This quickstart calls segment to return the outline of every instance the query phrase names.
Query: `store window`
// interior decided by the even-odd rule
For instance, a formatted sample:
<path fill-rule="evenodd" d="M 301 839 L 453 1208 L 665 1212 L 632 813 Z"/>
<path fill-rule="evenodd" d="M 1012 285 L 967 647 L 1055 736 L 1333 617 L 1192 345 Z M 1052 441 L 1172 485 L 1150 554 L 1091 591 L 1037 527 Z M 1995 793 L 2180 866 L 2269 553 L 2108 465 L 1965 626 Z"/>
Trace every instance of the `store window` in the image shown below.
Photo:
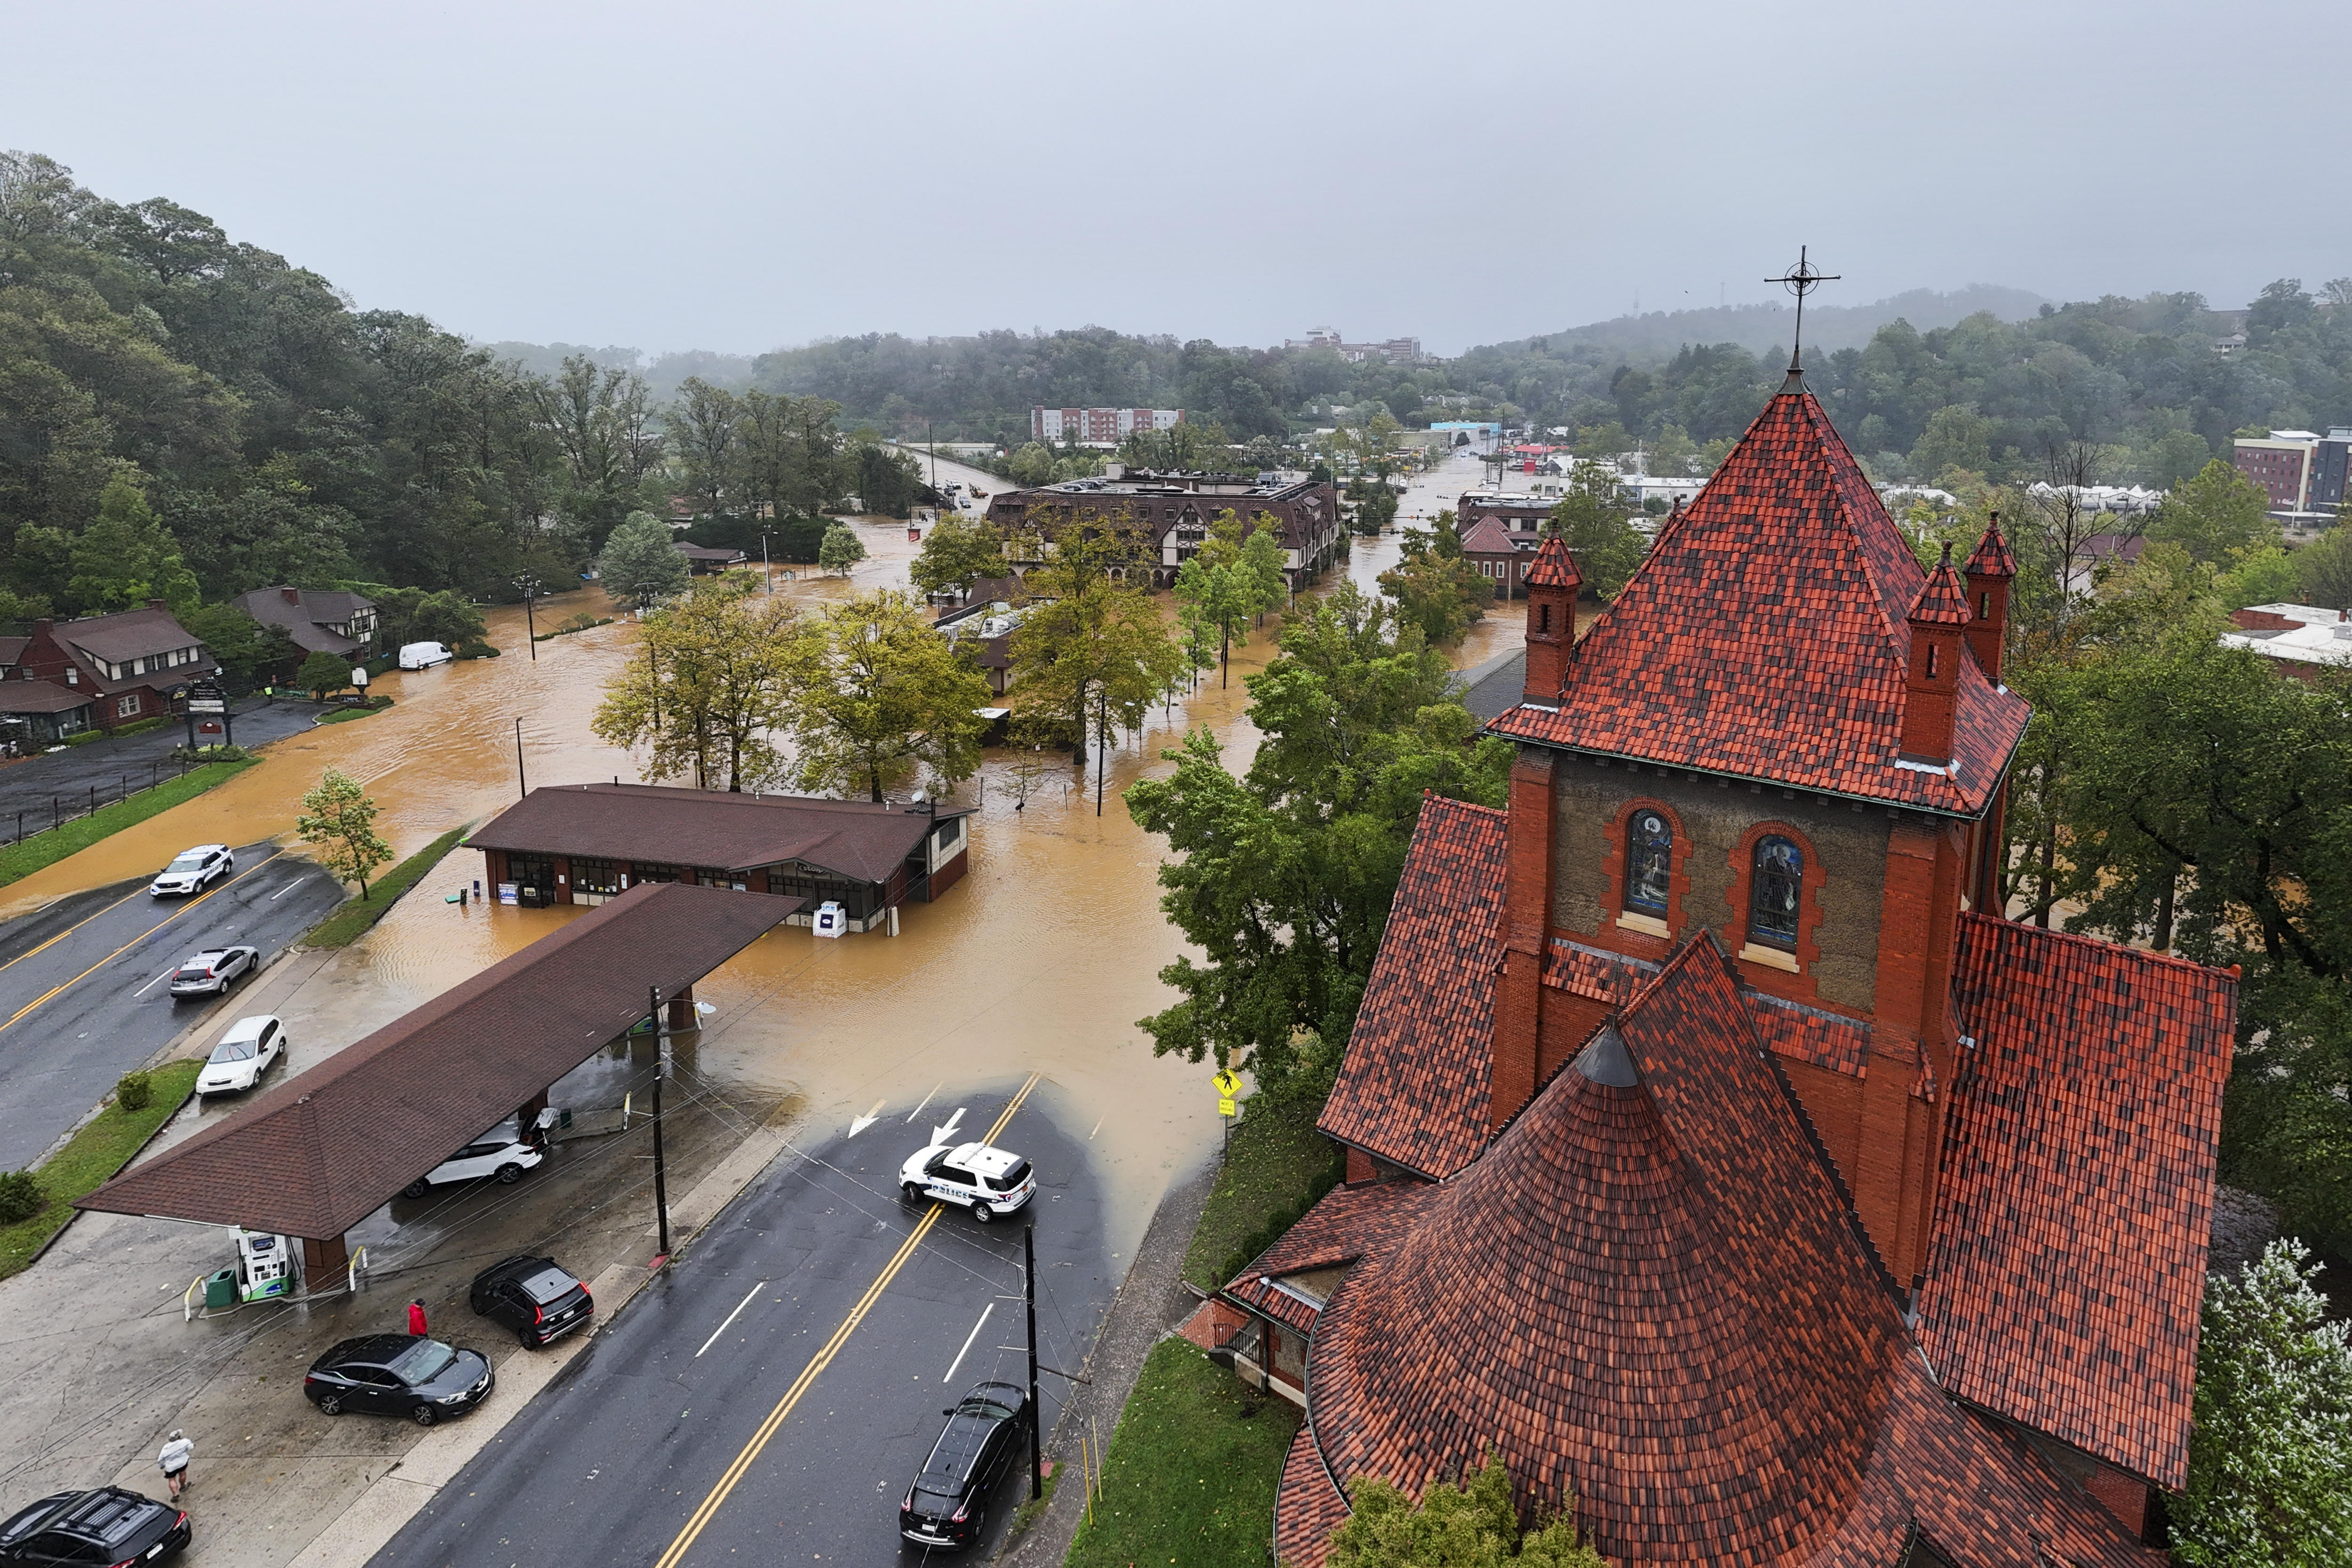
<path fill-rule="evenodd" d="M 623 890 L 618 862 L 610 859 L 573 857 L 571 862 L 572 885 L 575 894 L 612 896 Z"/>
<path fill-rule="evenodd" d="M 680 869 L 677 865 L 636 862 L 632 864 L 631 876 L 635 883 L 673 883 L 679 880 Z"/>

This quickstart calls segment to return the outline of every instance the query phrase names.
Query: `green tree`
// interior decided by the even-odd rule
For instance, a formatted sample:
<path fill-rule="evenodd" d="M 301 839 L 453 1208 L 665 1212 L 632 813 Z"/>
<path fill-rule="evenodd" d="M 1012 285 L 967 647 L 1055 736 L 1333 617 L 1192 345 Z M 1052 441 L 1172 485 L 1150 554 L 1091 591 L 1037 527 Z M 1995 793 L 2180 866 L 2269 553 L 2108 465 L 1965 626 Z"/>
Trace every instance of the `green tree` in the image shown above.
<path fill-rule="evenodd" d="M 2352 527 L 2341 522 L 2317 541 L 2295 553 L 2301 603 L 2343 611 L 2352 608 Z"/>
<path fill-rule="evenodd" d="M 2199 561 L 2219 563 L 2229 560 L 2233 552 L 2276 543 L 2280 529 L 2267 515 L 2267 492 L 2218 458 L 2168 493 L 2146 531 L 2151 541 L 2180 543 Z"/>
<path fill-rule="evenodd" d="M 1451 642 L 1482 616 L 1494 596 L 1494 581 L 1480 574 L 1474 564 L 1461 554 L 1458 538 L 1448 530 L 1428 531 L 1407 528 L 1402 536 L 1403 553 L 1398 564 L 1379 574 L 1378 585 L 1396 605 L 1399 616 L 1417 626 L 1428 643 Z"/>
<path fill-rule="evenodd" d="M 1924 430 L 1911 449 L 1909 460 L 1912 471 L 1938 485 L 1952 471 L 1982 472 L 1990 467 L 1992 423 L 1969 406 L 1954 405 L 1938 408 L 1927 417 Z"/>
<path fill-rule="evenodd" d="M 1002 574 L 1005 570 L 1004 555 L 993 528 L 982 521 L 950 512 L 942 515 L 923 541 L 922 548 L 908 569 L 912 583 L 926 593 L 964 592 L 980 577 Z"/>
<path fill-rule="evenodd" d="M 865 512 L 904 519 L 911 514 L 913 503 L 925 488 L 920 469 L 915 458 L 900 449 L 884 446 L 869 430 L 845 456 Z"/>
<path fill-rule="evenodd" d="M 1580 461 L 1572 468 L 1566 490 L 1546 521 L 1547 531 L 1563 538 L 1579 570 L 1584 591 L 1605 602 L 1613 599 L 1641 563 L 1646 545 L 1633 526 L 1621 488 L 1613 472 L 1597 463 Z"/>
<path fill-rule="evenodd" d="M 1685 428 L 1677 424 L 1667 423 L 1662 428 L 1648 455 L 1647 470 L 1650 474 L 1664 477 L 1685 476 L 1698 453 Z"/>
<path fill-rule="evenodd" d="M 351 687 L 352 665 L 347 658 L 324 651 L 316 651 L 306 657 L 296 674 L 295 684 L 300 689 L 310 691 L 315 699 L 322 699 L 328 694 Z"/>
<path fill-rule="evenodd" d="M 701 579 L 678 599 L 646 614 L 640 650 L 610 679 L 590 728 L 614 745 L 649 748 L 640 775 L 652 783 L 690 774 L 697 788 L 724 787 L 731 792 L 768 788 L 785 776 L 786 763 L 770 737 L 790 727 L 807 639 L 792 603 L 730 580 Z"/>
<path fill-rule="evenodd" d="M 1551 1568 L 1608 1568 L 1607 1560 L 1580 1540 L 1573 1517 L 1573 1499 L 1562 1513 L 1523 1533 L 1507 1469 L 1490 1449 L 1481 1468 L 1462 1487 L 1442 1479 L 1431 1482 L 1418 1503 L 1384 1479 L 1357 1477 L 1350 1485 L 1351 1515 L 1330 1537 L 1328 1568 L 1502 1568 L 1512 1563 Z"/>
<path fill-rule="evenodd" d="M 612 531 L 598 560 L 599 579 L 608 595 L 615 600 L 633 605 L 641 611 L 686 589 L 691 574 L 688 561 L 676 546 L 673 529 L 648 512 L 635 511 Z"/>
<path fill-rule="evenodd" d="M 104 489 L 97 519 L 72 542 L 68 597 L 85 611 L 93 613 L 141 606 L 152 598 L 162 598 L 175 611 L 199 603 L 197 577 L 186 567 L 177 542 L 162 526 L 143 489 L 129 474 L 118 472 Z"/>
<path fill-rule="evenodd" d="M 666 422 L 682 480 L 703 515 L 715 517 L 730 511 L 736 498 L 744 456 L 741 436 L 742 408 L 737 396 L 698 377 L 688 377 L 680 386 L 677 399 L 668 410 Z"/>
<path fill-rule="evenodd" d="M 178 615 L 182 624 L 220 664 L 228 679 L 239 687 L 250 687 L 296 663 L 300 652 L 284 627 L 259 623 L 232 604 L 197 605 Z"/>
<path fill-rule="evenodd" d="M 2200 1340 L 2189 1485 L 2171 1510 L 2173 1555 L 2189 1568 L 2314 1568 L 2352 1561 L 2352 1346 L 2346 1323 L 2326 1321 L 2326 1304 L 2311 1282 L 2318 1271 L 2301 1243 L 2276 1240 L 2233 1279 L 2216 1273 L 2208 1282 Z"/>
<path fill-rule="evenodd" d="M 819 551 L 818 564 L 829 574 L 850 575 L 856 563 L 866 558 L 866 549 L 856 531 L 845 523 L 835 522 L 825 531 Z"/>
<path fill-rule="evenodd" d="M 391 859 L 391 847 L 373 828 L 378 807 L 358 783 L 331 766 L 324 772 L 318 785 L 304 795 L 296 826 L 301 839 L 316 850 L 320 863 L 341 880 L 358 883 L 362 899 L 366 897 L 368 879 L 376 868 Z"/>
<path fill-rule="evenodd" d="M 1298 1101 L 1318 1103 L 1352 1026 L 1425 791 L 1496 805 L 1506 790 L 1510 746 L 1476 736 L 1476 724 L 1454 699 L 1447 663 L 1383 601 L 1346 584 L 1284 625 L 1279 657 L 1248 679 L 1252 721 L 1264 737 L 1246 774 L 1232 773 L 1209 731 L 1196 729 L 1169 757 L 1176 773 L 1129 785 L 1128 807 L 1138 824 L 1168 838 L 1171 858 L 1160 868 L 1163 910 L 1202 956 L 1183 955 L 1160 973 L 1181 1000 L 1142 1024 L 1157 1051 L 1251 1067 L 1262 1087 Z M 1287 1087 L 1303 1076 L 1310 1088 L 1293 1096 Z"/>
<path fill-rule="evenodd" d="M 2227 568 L 2217 574 L 2214 586 L 2224 607 L 2234 609 L 2263 604 L 2291 602 L 2301 587 L 2302 574 L 2294 560 L 2277 543 L 2263 542 L 2231 551 Z"/>
<path fill-rule="evenodd" d="M 1045 563 L 1028 572 L 1024 584 L 1032 602 L 1011 637 L 1012 682 L 1009 693 L 1018 723 L 1027 734 L 1071 742 L 1084 760 L 1087 728 L 1096 728 L 1098 743 L 1108 746 L 1118 729 L 1135 729 L 1184 662 L 1158 608 L 1143 587 L 1152 559 L 1149 535 L 1123 513 L 1083 526 L 1072 521 L 1055 528 Z"/>
<path fill-rule="evenodd" d="M 812 791 L 866 792 L 878 804 L 886 788 L 907 780 L 919 765 L 950 784 L 970 777 L 980 766 L 982 722 L 975 710 L 992 701 L 988 681 L 936 631 L 919 602 L 897 590 L 866 592 L 835 605 L 804 628 L 808 635 L 794 668 L 792 726 L 799 754 L 798 782 Z"/>

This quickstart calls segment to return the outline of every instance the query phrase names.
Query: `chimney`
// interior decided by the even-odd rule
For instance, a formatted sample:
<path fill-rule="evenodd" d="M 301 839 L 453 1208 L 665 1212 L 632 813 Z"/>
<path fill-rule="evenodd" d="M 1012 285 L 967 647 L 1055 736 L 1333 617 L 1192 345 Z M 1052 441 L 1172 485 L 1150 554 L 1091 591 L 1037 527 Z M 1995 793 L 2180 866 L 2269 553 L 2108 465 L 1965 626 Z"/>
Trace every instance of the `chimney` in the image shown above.
<path fill-rule="evenodd" d="M 1904 760 L 1943 766 L 1952 760 L 1959 659 L 1967 655 L 1966 631 L 1972 620 L 1961 580 L 1950 563 L 1950 545 L 1945 545 L 1940 564 L 1926 580 L 1906 617 L 1911 637 L 1899 755 Z"/>
<path fill-rule="evenodd" d="M 146 607 L 152 611 L 163 611 L 166 609 L 166 601 L 159 597 L 149 599 L 146 603 Z"/>
<path fill-rule="evenodd" d="M 281 586 L 278 591 L 284 602 L 289 605 L 299 605 L 300 599 L 299 590 L 290 586 Z"/>
<path fill-rule="evenodd" d="M 2011 584 L 2017 574 L 2017 563 L 1999 527 L 1998 513 L 1994 511 L 1984 532 L 1964 567 L 1968 605 L 1971 617 L 1967 634 L 1968 645 L 1989 680 L 2000 685 L 2007 610 Z"/>
<path fill-rule="evenodd" d="M 1576 601 L 1580 588 L 1580 576 L 1563 541 L 1555 535 L 1543 541 L 1525 577 L 1528 598 L 1526 631 L 1527 662 L 1523 700 L 1549 706 L 1559 703 L 1572 653 Z"/>

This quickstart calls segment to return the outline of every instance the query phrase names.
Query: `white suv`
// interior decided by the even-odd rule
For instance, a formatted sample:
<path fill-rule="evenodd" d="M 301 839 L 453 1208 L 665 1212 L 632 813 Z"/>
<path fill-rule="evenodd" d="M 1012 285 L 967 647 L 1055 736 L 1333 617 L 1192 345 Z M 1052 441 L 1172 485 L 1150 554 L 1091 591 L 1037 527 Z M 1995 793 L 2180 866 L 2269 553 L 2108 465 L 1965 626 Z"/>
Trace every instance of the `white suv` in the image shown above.
<path fill-rule="evenodd" d="M 502 1127 L 467 1145 L 403 1190 L 401 1196 L 410 1199 L 424 1197 L 431 1186 L 464 1183 L 494 1176 L 499 1183 L 509 1184 L 520 1180 L 524 1172 L 541 1163 L 544 1157 L 538 1148 Z"/>
<path fill-rule="evenodd" d="M 1037 1184 L 1031 1163 L 1014 1153 L 977 1142 L 956 1145 L 931 1144 L 907 1159 L 901 1169 L 901 1191 L 910 1204 L 930 1199 L 968 1207 L 976 1220 L 983 1224 L 1017 1211 L 1033 1198 Z"/>
<path fill-rule="evenodd" d="M 156 897 L 194 894 L 234 868 L 233 853 L 224 845 L 214 844 L 191 847 L 180 853 L 151 883 L 148 891 Z"/>

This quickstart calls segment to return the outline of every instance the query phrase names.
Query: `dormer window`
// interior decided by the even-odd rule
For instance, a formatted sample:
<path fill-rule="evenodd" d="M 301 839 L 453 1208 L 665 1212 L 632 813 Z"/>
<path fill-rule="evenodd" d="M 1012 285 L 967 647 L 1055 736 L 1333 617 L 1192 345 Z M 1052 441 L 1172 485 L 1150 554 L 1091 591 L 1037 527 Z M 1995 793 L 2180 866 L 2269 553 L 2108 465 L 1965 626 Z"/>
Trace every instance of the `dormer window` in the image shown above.
<path fill-rule="evenodd" d="M 1644 808 L 1636 810 L 1628 821 L 1623 901 L 1625 910 L 1663 919 L 1668 912 L 1673 842 L 1672 829 L 1661 812 Z"/>
<path fill-rule="evenodd" d="M 1751 879 L 1748 942 L 1791 952 L 1797 947 L 1804 870 L 1802 850 L 1788 837 L 1769 836 L 1757 842 Z"/>

